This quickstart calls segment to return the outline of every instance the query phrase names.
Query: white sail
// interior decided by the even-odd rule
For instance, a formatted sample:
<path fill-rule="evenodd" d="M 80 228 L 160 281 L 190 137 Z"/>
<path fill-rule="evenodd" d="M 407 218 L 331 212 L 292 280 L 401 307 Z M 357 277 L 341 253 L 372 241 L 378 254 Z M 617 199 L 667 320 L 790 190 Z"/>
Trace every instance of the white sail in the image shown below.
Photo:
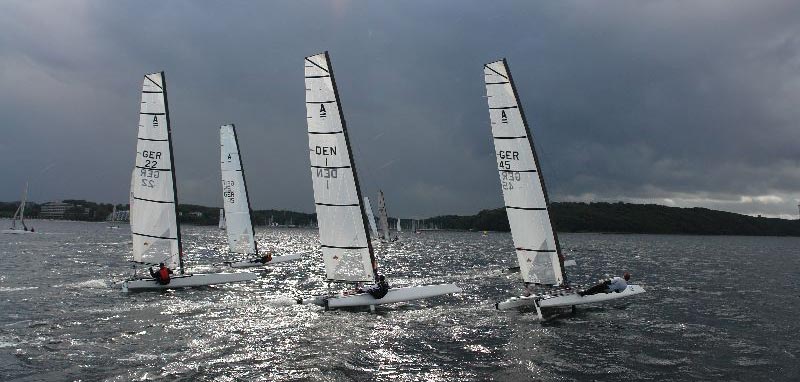
<path fill-rule="evenodd" d="M 401 219 L 399 218 L 397 218 L 397 222 L 396 227 L 397 232 L 402 232 L 401 223 Z"/>
<path fill-rule="evenodd" d="M 133 255 L 134 261 L 149 263 L 163 262 L 172 269 L 182 264 L 180 252 L 180 234 L 176 216 L 177 195 L 174 180 L 171 140 L 164 76 L 163 72 L 144 75 L 137 140 L 137 152 L 131 187 L 130 221 L 133 241 Z"/>
<path fill-rule="evenodd" d="M 379 189 L 379 217 L 381 233 L 381 238 L 386 241 L 391 240 L 391 236 L 390 231 L 388 220 L 388 212 L 386 206 L 383 192 Z"/>
<path fill-rule="evenodd" d="M 219 221 L 218 225 L 219 229 L 226 229 L 227 225 L 226 227 L 225 214 L 224 209 L 220 209 L 219 214 Z"/>
<path fill-rule="evenodd" d="M 505 59 L 484 65 L 484 71 L 489 111 L 499 173 L 509 222 L 523 281 L 530 283 L 555 285 L 563 283 L 563 274 L 559 259 L 559 246 L 550 218 L 548 208 L 548 200 L 534 150 L 532 137 L 519 102 Z"/>
<path fill-rule="evenodd" d="M 346 128 L 341 112 L 340 102 L 327 52 L 304 58 L 307 118 L 311 171 L 321 244 L 327 279 L 341 281 L 375 281 L 376 266 L 367 229 L 367 222 Z"/>
<path fill-rule="evenodd" d="M 376 222 L 371 205 L 369 198 L 365 196 L 363 199 L 364 201 L 364 207 L 366 211 L 371 232 L 373 236 L 378 237 L 379 234 L 377 228 Z"/>
<path fill-rule="evenodd" d="M 117 213 L 116 209 L 116 205 L 113 205 L 112 207 L 112 211 L 109 217 L 108 221 L 111 222 L 115 222 L 117 218 L 116 217 Z"/>
<path fill-rule="evenodd" d="M 233 124 L 220 126 L 221 162 L 222 185 L 224 210 L 220 216 L 225 218 L 219 223 L 226 228 L 230 252 L 245 254 L 257 254 L 251 217 L 249 198 L 247 191 L 235 128 Z"/>
<path fill-rule="evenodd" d="M 27 198 L 28 188 L 28 183 L 27 181 L 25 187 L 20 204 L 14 214 L 12 218 L 12 225 L 11 230 L 16 230 L 16 223 L 18 219 L 21 223 L 24 231 L 27 231 L 27 227 L 24 220 L 24 212 Z"/>

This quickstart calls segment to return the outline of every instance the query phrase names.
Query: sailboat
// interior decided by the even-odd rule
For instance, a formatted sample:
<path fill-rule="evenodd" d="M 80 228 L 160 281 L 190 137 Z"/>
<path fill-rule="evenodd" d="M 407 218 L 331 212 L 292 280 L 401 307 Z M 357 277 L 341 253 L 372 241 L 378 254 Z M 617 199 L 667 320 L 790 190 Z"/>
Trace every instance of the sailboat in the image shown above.
<path fill-rule="evenodd" d="M 106 228 L 113 229 L 118 229 L 119 225 L 114 223 L 118 222 L 117 221 L 117 214 L 116 205 L 114 205 L 113 204 L 112 211 L 109 216 L 108 221 L 111 224 Z"/>
<path fill-rule="evenodd" d="M 319 227 L 319 235 L 327 282 L 350 283 L 375 282 L 378 277 L 378 264 L 370 238 L 368 223 L 350 143 L 333 72 L 328 53 L 325 52 L 305 58 L 305 74 L 307 121 L 312 182 Z M 376 299 L 367 293 L 353 294 L 338 293 L 298 300 L 299 303 L 311 303 L 330 308 L 368 306 L 372 309 L 377 305 L 425 298 L 460 292 L 460 288 L 453 284 L 414 286 L 390 289 L 382 299 Z"/>
<path fill-rule="evenodd" d="M 396 230 L 398 233 L 402 232 L 401 222 L 401 218 L 397 218 L 396 225 Z"/>
<path fill-rule="evenodd" d="M 485 65 L 484 73 L 491 125 L 500 179 L 508 218 L 522 278 L 526 285 L 534 284 L 541 287 L 542 293 L 512 298 L 495 305 L 499 310 L 534 305 L 541 319 L 541 308 L 571 306 L 621 298 L 645 292 L 641 286 L 631 284 L 621 293 L 600 294 L 581 296 L 567 283 L 563 253 L 551 218 L 549 200 L 530 131 L 506 60 L 502 59 Z"/>
<path fill-rule="evenodd" d="M 232 267 L 237 268 L 256 267 L 299 259 L 303 255 L 295 254 L 272 257 L 271 253 L 261 256 L 255 237 L 252 221 L 252 213 L 238 141 L 236 130 L 233 124 L 220 126 L 221 165 L 223 200 L 224 210 L 221 210 L 221 216 L 228 217 L 224 221 L 228 240 L 229 252 L 250 256 L 251 258 L 240 261 L 225 263 Z"/>
<path fill-rule="evenodd" d="M 370 230 L 373 236 L 378 237 L 379 233 L 377 227 L 371 204 L 369 198 L 365 196 L 363 199 L 365 208 L 367 214 Z"/>
<path fill-rule="evenodd" d="M 12 219 L 12 226 L 8 229 L 1 230 L 3 234 L 26 234 L 35 232 L 33 228 L 29 229 L 25 223 L 24 216 L 26 202 L 27 198 L 28 188 L 28 183 L 26 182 L 25 188 L 23 194 L 22 199 L 19 206 L 15 212 Z M 22 226 L 22 228 L 17 227 L 17 220 Z"/>
<path fill-rule="evenodd" d="M 226 223 L 225 213 L 224 209 L 220 209 L 219 214 L 219 221 L 218 225 L 219 229 L 223 230 L 227 228 Z"/>
<path fill-rule="evenodd" d="M 179 269 L 178 274 L 172 277 L 169 284 L 163 285 L 148 275 L 139 276 L 134 265 L 134 274 L 121 285 L 123 291 L 156 290 L 202 286 L 225 283 L 253 280 L 257 278 L 256 273 L 237 273 L 193 274 L 185 272 L 183 250 L 180 227 L 177 217 L 177 207 L 178 203 L 167 96 L 166 85 L 163 72 L 144 75 L 137 141 L 137 153 L 131 181 L 130 204 L 130 220 L 133 248 L 133 263 L 152 267 L 162 262 L 171 269 Z"/>
<path fill-rule="evenodd" d="M 395 235 L 393 235 L 390 229 L 388 219 L 388 211 L 386 207 L 385 199 L 382 190 L 379 190 L 379 214 L 381 234 L 380 237 L 381 241 L 386 242 L 394 242 L 399 238 Z"/>

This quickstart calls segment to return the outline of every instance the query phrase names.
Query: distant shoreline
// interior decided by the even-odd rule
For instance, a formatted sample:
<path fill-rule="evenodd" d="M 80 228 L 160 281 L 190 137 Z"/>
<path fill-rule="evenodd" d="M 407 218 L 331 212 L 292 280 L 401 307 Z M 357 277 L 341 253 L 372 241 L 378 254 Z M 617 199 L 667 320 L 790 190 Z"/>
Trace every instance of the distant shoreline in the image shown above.
<path fill-rule="evenodd" d="M 649 204 L 615 203 L 598 202 L 592 203 L 568 202 L 555 202 L 550 209 L 557 232 L 611 234 L 667 234 L 726 236 L 800 236 L 800 220 L 789 220 L 777 218 L 755 217 L 704 208 L 683 208 Z M 446 215 L 417 220 L 419 227 L 435 227 L 439 230 L 509 232 L 509 227 L 505 208 L 483 210 L 474 215 Z M 279 210 L 254 210 L 251 217 L 256 226 L 265 226 L 271 224 L 282 226 L 310 227 L 316 225 L 316 214 Z M 203 226 L 219 224 L 219 208 L 181 203 L 178 207 L 180 223 Z M 90 221 L 103 222 L 114 206 L 110 204 L 95 203 L 82 200 L 74 200 L 85 208 L 85 214 L 76 219 L 41 219 L 48 220 Z M 0 202 L 0 218 L 10 219 L 19 202 Z M 37 219 L 38 203 L 27 203 L 30 207 L 30 219 Z M 412 219 L 402 219 L 403 230 L 410 230 Z M 126 210 L 129 206 L 120 204 L 116 206 L 118 210 Z"/>

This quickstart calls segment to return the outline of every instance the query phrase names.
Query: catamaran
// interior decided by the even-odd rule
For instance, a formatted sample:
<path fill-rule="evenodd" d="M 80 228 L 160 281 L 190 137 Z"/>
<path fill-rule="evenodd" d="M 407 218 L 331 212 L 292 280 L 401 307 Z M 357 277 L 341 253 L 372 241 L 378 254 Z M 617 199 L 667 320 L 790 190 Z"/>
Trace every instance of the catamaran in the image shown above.
<path fill-rule="evenodd" d="M 226 224 L 225 215 L 224 209 L 220 209 L 219 214 L 219 221 L 218 225 L 219 229 L 223 230 L 227 228 Z"/>
<path fill-rule="evenodd" d="M 551 218 L 549 201 L 532 138 L 506 59 L 484 65 L 485 82 L 493 137 L 499 174 L 508 218 L 522 278 L 526 286 L 538 286 L 541 293 L 512 298 L 495 305 L 499 310 L 533 305 L 541 319 L 541 308 L 556 307 L 566 307 L 621 298 L 645 292 L 641 286 L 629 284 L 623 292 L 580 296 L 575 288 L 571 288 L 567 281 L 563 254 Z"/>
<path fill-rule="evenodd" d="M 233 124 L 220 126 L 221 165 L 223 204 L 224 208 L 220 216 L 226 217 L 225 226 L 228 240 L 229 252 L 249 256 L 249 259 L 225 263 L 235 268 L 256 267 L 300 259 L 302 254 L 295 254 L 273 257 L 270 253 L 260 254 L 254 231 L 252 220 L 252 213 L 238 141 L 236 130 Z"/>
<path fill-rule="evenodd" d="M 377 227 L 371 204 L 369 198 L 365 196 L 363 199 L 365 208 L 367 214 L 370 230 L 373 236 L 378 237 L 379 233 Z"/>
<path fill-rule="evenodd" d="M 8 229 L 1 230 L 3 234 L 22 234 L 33 233 L 35 232 L 33 226 L 29 229 L 25 223 L 24 216 L 26 202 L 27 198 L 28 188 L 28 183 L 26 182 L 25 188 L 23 194 L 22 199 L 19 206 L 15 212 L 12 219 L 12 226 Z M 22 228 L 17 227 L 17 221 L 19 221 L 22 226 Z"/>
<path fill-rule="evenodd" d="M 118 229 L 120 225 L 116 224 L 117 220 L 117 214 L 116 205 L 113 205 L 112 210 L 112 211 L 108 217 L 108 222 L 111 224 L 106 228 L 113 229 Z"/>
<path fill-rule="evenodd" d="M 345 121 L 341 111 L 341 105 L 328 53 L 325 52 L 305 58 L 306 105 L 311 171 L 323 261 L 324 261 L 327 282 L 355 283 L 374 282 L 378 279 L 378 265 L 371 242 L 367 216 L 360 188 Z M 342 293 L 299 299 L 298 303 L 311 303 L 330 308 L 368 306 L 372 309 L 377 305 L 425 298 L 460 292 L 460 288 L 453 284 L 405 287 L 390 289 L 384 297 L 377 299 L 366 293 L 350 294 Z"/>
<path fill-rule="evenodd" d="M 382 242 L 393 242 L 398 240 L 398 236 L 391 232 L 388 220 L 388 213 L 383 192 L 379 189 L 379 215 L 381 232 L 380 238 Z"/>
<path fill-rule="evenodd" d="M 130 204 L 130 220 L 133 248 L 133 264 L 153 266 L 162 263 L 171 269 L 179 269 L 178 274 L 166 285 L 162 285 L 149 275 L 139 276 L 135 265 L 133 275 L 121 284 L 122 291 L 158 290 L 209 285 L 253 280 L 257 278 L 257 274 L 245 272 L 235 273 L 193 274 L 185 272 L 183 250 L 180 227 L 177 218 L 177 207 L 178 203 L 171 135 L 171 128 L 167 100 L 167 90 L 163 72 L 144 75 L 137 141 L 137 154 L 131 181 Z"/>

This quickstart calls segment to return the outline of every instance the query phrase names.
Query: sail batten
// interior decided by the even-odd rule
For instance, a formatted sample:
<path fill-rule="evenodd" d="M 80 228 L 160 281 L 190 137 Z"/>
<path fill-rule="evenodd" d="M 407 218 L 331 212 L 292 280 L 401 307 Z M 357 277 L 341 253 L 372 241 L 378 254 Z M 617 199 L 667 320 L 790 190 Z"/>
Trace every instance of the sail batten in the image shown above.
<path fill-rule="evenodd" d="M 309 146 L 310 165 L 319 230 L 320 239 L 327 280 L 344 282 L 375 281 L 377 266 L 369 239 L 368 224 L 351 150 L 345 121 L 341 113 L 341 106 L 328 54 L 326 52 L 305 58 L 304 70 L 305 74 L 307 119 Z"/>
<path fill-rule="evenodd" d="M 488 104 L 497 165 L 504 197 L 506 209 L 522 277 L 525 282 L 549 285 L 561 285 L 565 279 L 561 260 L 561 249 L 549 214 L 549 202 L 532 138 L 512 77 L 505 60 L 501 60 L 484 65 L 484 71 Z"/>
<path fill-rule="evenodd" d="M 250 204 L 244 174 L 235 126 L 231 124 L 220 126 L 221 166 L 224 213 L 220 225 L 225 227 L 228 239 L 229 249 L 232 253 L 249 254 L 257 254 L 257 249 L 252 221 Z"/>
<path fill-rule="evenodd" d="M 137 153 L 131 180 L 130 203 L 130 220 L 132 235 L 134 261 L 146 263 L 163 263 L 171 268 L 180 268 L 182 274 L 181 242 L 180 231 L 177 219 L 177 198 L 168 111 L 164 76 L 162 72 L 145 75 L 143 82 L 137 140 Z"/>

